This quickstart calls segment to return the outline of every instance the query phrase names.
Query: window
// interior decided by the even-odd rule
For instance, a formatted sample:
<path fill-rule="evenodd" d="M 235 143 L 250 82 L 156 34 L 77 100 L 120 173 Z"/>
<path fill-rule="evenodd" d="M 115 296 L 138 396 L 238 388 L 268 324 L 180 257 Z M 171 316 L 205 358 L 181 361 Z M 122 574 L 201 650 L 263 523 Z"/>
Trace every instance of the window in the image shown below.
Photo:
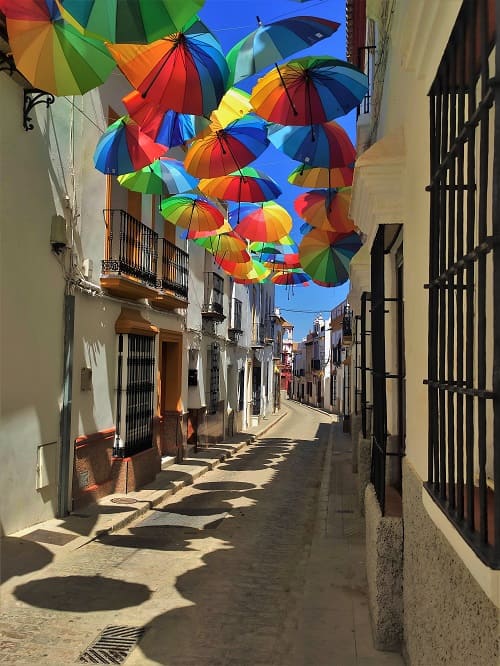
<path fill-rule="evenodd" d="M 500 569 L 500 491 L 500 451 L 500 386 L 500 265 L 498 257 L 498 241 L 500 237 L 500 215 L 498 198 L 500 134 L 495 129 L 499 122 L 499 91 L 490 55 L 495 45 L 494 2 L 474 0 L 463 4 L 430 91 L 431 157 L 430 209 L 428 376 L 429 433 L 427 490 L 481 559 L 492 568 Z"/>
<path fill-rule="evenodd" d="M 218 343 L 212 343 L 208 349 L 207 354 L 207 364 L 209 381 L 208 382 L 207 411 L 209 413 L 214 414 L 218 411 L 219 397 L 219 347 Z"/>

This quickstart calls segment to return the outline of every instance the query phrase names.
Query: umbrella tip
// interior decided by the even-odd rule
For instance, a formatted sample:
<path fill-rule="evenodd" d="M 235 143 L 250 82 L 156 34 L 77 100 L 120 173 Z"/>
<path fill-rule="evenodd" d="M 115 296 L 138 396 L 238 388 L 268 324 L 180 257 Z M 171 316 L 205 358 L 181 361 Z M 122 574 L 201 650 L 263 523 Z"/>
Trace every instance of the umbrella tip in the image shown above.
<path fill-rule="evenodd" d="M 256 16 L 257 22 L 259 26 L 262 26 L 262 22 L 259 16 Z"/>

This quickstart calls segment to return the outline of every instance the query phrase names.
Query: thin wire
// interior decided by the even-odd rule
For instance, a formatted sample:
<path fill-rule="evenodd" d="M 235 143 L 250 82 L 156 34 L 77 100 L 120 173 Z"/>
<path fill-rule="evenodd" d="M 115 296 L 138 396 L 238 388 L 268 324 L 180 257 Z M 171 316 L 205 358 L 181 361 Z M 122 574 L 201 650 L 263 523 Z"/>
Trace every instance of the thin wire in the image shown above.
<path fill-rule="evenodd" d="M 66 96 L 63 96 L 64 99 L 70 103 L 73 107 L 75 109 L 79 112 L 95 127 L 102 133 L 103 133 L 107 130 L 105 129 L 107 128 L 103 129 L 99 126 L 81 109 L 77 106 L 76 105 L 73 100 Z"/>

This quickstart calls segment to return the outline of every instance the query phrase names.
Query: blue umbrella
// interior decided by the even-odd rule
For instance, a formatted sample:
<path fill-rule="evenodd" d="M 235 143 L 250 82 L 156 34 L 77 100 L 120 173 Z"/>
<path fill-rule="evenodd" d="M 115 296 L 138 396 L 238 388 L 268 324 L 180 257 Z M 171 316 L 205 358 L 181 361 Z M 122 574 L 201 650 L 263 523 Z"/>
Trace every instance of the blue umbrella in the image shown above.
<path fill-rule="evenodd" d="M 340 24 L 326 19 L 310 16 L 296 16 L 282 19 L 266 25 L 262 23 L 258 17 L 259 27 L 231 48 L 226 57 L 230 71 L 230 83 L 236 83 L 251 76 L 273 64 L 314 44 L 332 35 L 339 28 Z"/>
<path fill-rule="evenodd" d="M 129 174 L 125 174 L 118 177 L 118 182 L 123 186 L 131 190 L 149 194 L 155 194 L 165 196 L 170 196 L 186 192 L 193 189 L 197 186 L 198 179 L 189 174 L 184 168 L 182 162 L 166 157 L 162 157 L 151 164 L 138 171 Z"/>

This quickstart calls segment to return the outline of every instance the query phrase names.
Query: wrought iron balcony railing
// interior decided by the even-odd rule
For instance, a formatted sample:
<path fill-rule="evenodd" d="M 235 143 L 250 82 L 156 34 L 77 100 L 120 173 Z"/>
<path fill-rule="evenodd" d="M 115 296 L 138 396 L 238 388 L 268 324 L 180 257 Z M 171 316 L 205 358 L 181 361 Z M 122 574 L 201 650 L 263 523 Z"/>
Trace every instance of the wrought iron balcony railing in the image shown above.
<path fill-rule="evenodd" d="M 224 290 L 224 279 L 216 273 L 212 272 L 207 272 L 205 275 L 205 288 L 204 301 L 202 309 L 202 315 L 223 320 L 224 318 L 223 300 Z"/>
<path fill-rule="evenodd" d="M 241 333 L 242 331 L 242 302 L 236 298 L 232 298 L 230 324 L 229 329 L 236 332 Z"/>
<path fill-rule="evenodd" d="M 158 234 L 156 233 L 125 211 L 120 209 L 107 209 L 103 210 L 108 231 L 106 257 L 102 262 L 102 275 L 108 275 L 112 273 L 134 277 L 153 287 L 157 286 L 158 238 Z"/>
<path fill-rule="evenodd" d="M 161 248 L 161 257 L 160 264 L 161 270 L 158 282 L 158 287 L 165 290 L 170 291 L 182 298 L 187 299 L 188 293 L 189 259 L 189 255 L 184 251 L 166 239 L 162 239 Z"/>

